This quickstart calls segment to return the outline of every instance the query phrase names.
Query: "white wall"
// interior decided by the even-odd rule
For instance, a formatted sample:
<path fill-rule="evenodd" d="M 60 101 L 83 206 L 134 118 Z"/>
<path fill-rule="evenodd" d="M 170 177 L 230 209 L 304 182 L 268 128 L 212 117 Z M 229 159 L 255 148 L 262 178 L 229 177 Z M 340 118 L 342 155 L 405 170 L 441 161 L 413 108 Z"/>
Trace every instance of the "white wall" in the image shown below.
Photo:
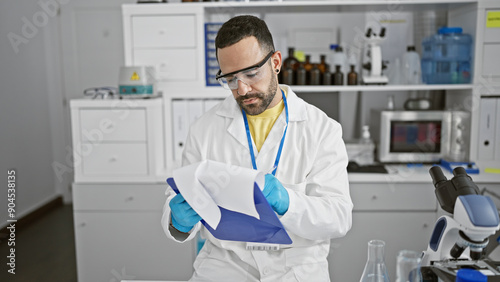
<path fill-rule="evenodd" d="M 59 102 L 51 100 L 53 93 L 48 90 L 57 88 L 50 79 L 57 78 L 53 73 L 47 74 L 53 66 L 53 61 L 48 61 L 47 54 L 52 54 L 47 48 L 47 35 L 52 33 L 54 18 L 49 16 L 36 1 L 18 1 L 0 0 L 0 157 L 0 181 L 2 189 L 0 199 L 0 226 L 5 226 L 7 218 L 7 170 L 16 168 L 16 214 L 18 218 L 52 199 L 58 195 L 57 186 L 52 168 L 53 156 L 53 138 L 58 136 L 52 133 L 51 122 L 56 111 L 54 107 Z M 12 44 L 10 38 L 15 38 L 17 43 Z M 39 26 L 34 25 L 33 18 Z M 27 27 L 33 24 L 32 29 Z"/>

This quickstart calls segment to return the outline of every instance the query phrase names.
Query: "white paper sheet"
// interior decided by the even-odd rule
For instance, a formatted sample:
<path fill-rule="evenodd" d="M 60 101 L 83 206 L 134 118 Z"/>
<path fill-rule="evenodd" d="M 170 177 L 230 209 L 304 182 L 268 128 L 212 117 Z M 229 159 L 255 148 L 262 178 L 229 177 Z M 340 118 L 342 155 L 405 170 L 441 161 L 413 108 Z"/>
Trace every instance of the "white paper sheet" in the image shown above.
<path fill-rule="evenodd" d="M 173 177 L 178 189 L 185 199 L 198 214 L 214 229 L 216 229 L 221 219 L 221 214 L 218 206 L 233 211 L 249 215 L 259 219 L 259 215 L 255 207 L 254 200 L 254 183 L 255 181 L 262 190 L 265 182 L 264 174 L 255 170 L 213 161 L 207 160 L 180 168 L 173 171 Z"/>

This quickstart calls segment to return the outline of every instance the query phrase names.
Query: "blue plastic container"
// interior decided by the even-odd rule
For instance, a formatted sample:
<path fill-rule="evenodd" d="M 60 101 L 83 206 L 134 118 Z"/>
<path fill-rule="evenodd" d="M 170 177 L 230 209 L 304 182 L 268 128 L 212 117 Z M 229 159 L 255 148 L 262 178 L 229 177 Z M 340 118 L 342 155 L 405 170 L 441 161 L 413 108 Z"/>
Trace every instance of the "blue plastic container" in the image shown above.
<path fill-rule="evenodd" d="M 453 84 L 470 83 L 472 74 L 471 67 L 471 54 L 472 38 L 470 35 L 462 33 L 462 28 L 458 27 L 444 27 L 439 29 L 438 34 L 425 38 L 422 42 L 422 57 L 421 61 L 422 77 L 423 82 L 429 84 Z"/>

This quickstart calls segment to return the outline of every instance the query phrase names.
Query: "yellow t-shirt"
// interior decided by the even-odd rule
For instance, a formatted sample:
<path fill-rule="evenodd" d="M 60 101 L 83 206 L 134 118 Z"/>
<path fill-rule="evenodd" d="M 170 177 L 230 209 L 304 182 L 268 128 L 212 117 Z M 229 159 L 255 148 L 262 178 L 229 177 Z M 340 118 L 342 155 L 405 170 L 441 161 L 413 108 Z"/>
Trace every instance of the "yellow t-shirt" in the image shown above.
<path fill-rule="evenodd" d="M 277 105 L 272 108 L 266 109 L 262 114 L 252 116 L 247 114 L 247 118 L 249 126 L 250 132 L 252 136 L 258 151 L 260 150 L 264 142 L 272 128 L 275 122 L 278 118 L 284 108 L 284 102 L 282 99 Z"/>

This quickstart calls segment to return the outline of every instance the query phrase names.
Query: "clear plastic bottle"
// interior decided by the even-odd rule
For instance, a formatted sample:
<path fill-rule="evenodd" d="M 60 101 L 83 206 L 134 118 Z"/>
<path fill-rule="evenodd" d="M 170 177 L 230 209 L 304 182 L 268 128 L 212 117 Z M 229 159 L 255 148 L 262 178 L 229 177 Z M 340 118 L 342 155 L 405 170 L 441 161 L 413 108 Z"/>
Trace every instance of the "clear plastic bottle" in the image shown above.
<path fill-rule="evenodd" d="M 421 252 L 410 250 L 401 250 L 398 254 L 397 259 L 396 282 L 421 282 L 423 281 L 421 273 Z"/>
<path fill-rule="evenodd" d="M 389 282 L 389 278 L 384 260 L 385 246 L 385 242 L 381 240 L 372 240 L 368 242 L 368 256 L 366 264 L 363 273 L 361 277 L 360 282 Z"/>
<path fill-rule="evenodd" d="M 467 83 L 471 83 L 471 55 L 472 37 L 468 34 L 463 34 L 461 27 L 444 27 L 439 29 L 438 34 L 425 38 L 422 42 L 422 58 L 421 62 L 422 74 L 422 79 L 424 83 L 431 84 L 444 84 Z"/>
<path fill-rule="evenodd" d="M 403 68 L 403 83 L 411 85 L 417 84 L 421 84 L 421 73 L 420 58 L 419 54 L 415 50 L 415 46 L 407 46 L 407 52 L 403 56 L 402 62 Z"/>
<path fill-rule="evenodd" d="M 333 55 L 332 66 L 339 65 L 341 66 L 340 71 L 343 73 L 347 73 L 349 72 L 348 65 L 348 60 L 346 55 L 344 52 L 342 47 L 341 46 L 333 45 L 333 46 L 337 46 Z M 331 46 L 330 48 L 332 48 L 332 45 Z"/>

